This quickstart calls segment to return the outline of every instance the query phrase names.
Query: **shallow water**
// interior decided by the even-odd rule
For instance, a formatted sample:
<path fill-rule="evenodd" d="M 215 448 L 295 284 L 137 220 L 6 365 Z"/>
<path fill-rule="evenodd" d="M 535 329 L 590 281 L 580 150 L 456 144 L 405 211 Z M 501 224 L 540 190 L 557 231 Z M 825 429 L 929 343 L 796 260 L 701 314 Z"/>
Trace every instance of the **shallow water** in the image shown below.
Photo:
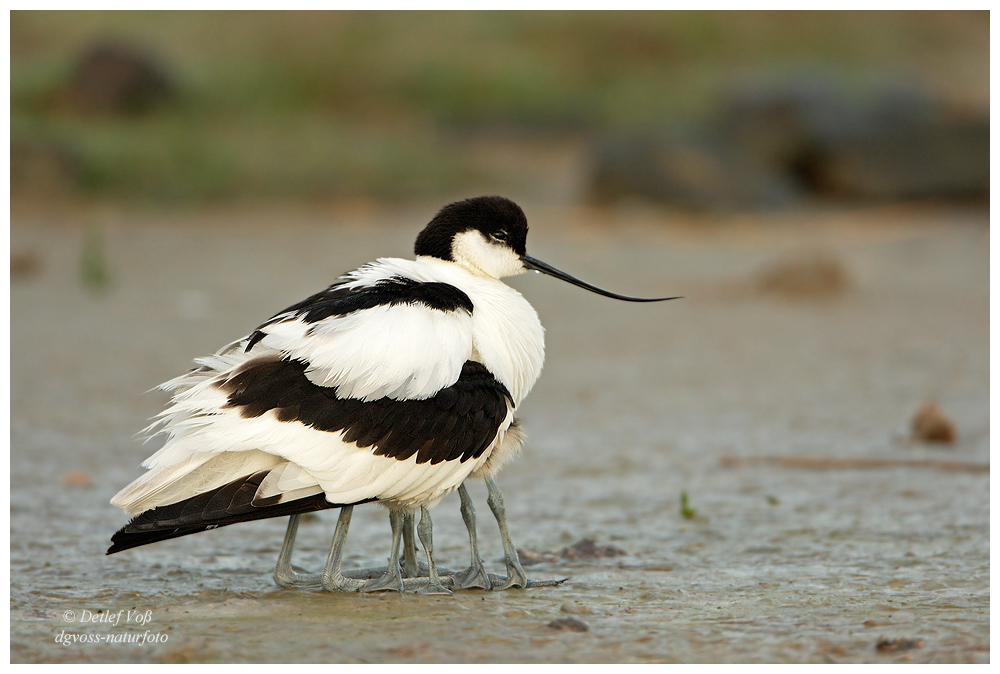
<path fill-rule="evenodd" d="M 647 212 L 613 215 L 528 206 L 532 254 L 598 285 L 633 294 L 682 294 L 686 299 L 654 306 L 616 303 L 534 274 L 511 281 L 537 308 L 548 333 L 547 367 L 521 412 L 530 437 L 524 454 L 501 475 L 513 540 L 528 551 L 557 551 L 586 537 L 622 549 L 626 555 L 527 566 L 530 577 L 570 578 L 562 587 L 436 597 L 394 594 L 344 595 L 278 589 L 270 578 L 286 522 L 279 520 L 243 524 L 105 557 L 108 538 L 127 518 L 107 502 L 153 450 L 132 437 L 164 404 L 163 394 L 145 392 L 346 270 L 379 256 L 407 256 L 422 213 L 279 211 L 182 213 L 27 211 L 12 216 L 11 252 L 37 255 L 40 271 L 11 281 L 11 658 L 13 662 L 253 661 L 326 662 L 857 662 L 861 661 L 986 662 L 989 658 L 989 234 L 986 215 L 961 212 L 877 211 L 720 220 L 696 227 Z M 756 281 L 760 270 L 801 250 L 822 250 L 844 267 L 847 288 L 791 297 L 764 293 Z M 375 505 L 355 509 L 345 566 L 384 564 L 389 538 L 386 513 Z M 927 398 L 937 400 L 959 430 L 955 445 L 921 445 L 908 439 L 908 419 Z M 439 563 L 458 568 L 468 560 L 464 529 L 454 494 L 434 510 Z M 295 564 L 314 571 L 322 565 L 337 513 L 330 511 L 302 523 Z M 101 226 L 112 285 L 91 291 L 80 276 L 85 224 Z M 490 570 L 502 572 L 502 553 L 481 485 L 474 485 L 481 543 Z M 916 648 L 876 650 L 880 638 L 921 640 Z M 582 622 L 587 632 L 549 626 L 564 617 Z M 681 516 L 680 492 L 687 492 L 694 518 Z M 815 457 L 811 467 L 773 457 Z"/>

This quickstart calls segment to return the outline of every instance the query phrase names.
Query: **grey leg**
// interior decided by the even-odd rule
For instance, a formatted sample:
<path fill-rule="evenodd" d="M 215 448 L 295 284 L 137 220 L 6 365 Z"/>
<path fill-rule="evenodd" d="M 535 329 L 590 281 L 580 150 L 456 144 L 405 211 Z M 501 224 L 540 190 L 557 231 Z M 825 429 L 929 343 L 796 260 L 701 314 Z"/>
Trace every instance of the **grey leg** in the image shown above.
<path fill-rule="evenodd" d="M 527 587 L 527 577 L 520 563 L 516 549 L 510 537 L 506 521 L 504 502 L 501 491 L 492 478 L 488 477 L 485 480 L 488 491 L 488 504 L 492 511 L 499 526 L 507 570 L 507 579 L 498 586 L 494 585 L 493 589 L 507 589 L 511 587 Z"/>
<path fill-rule="evenodd" d="M 441 583 L 433 556 L 433 541 L 432 522 L 426 507 L 421 505 L 421 517 L 417 528 L 417 532 L 425 553 L 428 565 L 428 579 L 427 584 L 416 591 L 422 594 L 439 594 L 452 595 L 451 591 L 444 587 Z"/>
<path fill-rule="evenodd" d="M 404 515 L 401 511 L 390 510 L 389 515 L 392 537 L 391 549 L 385 573 L 379 578 L 372 580 L 363 587 L 363 591 L 396 590 L 402 592 L 404 585 L 399 562 L 402 531 L 404 520 Z"/>
<path fill-rule="evenodd" d="M 485 480 L 488 491 L 488 503 L 497 521 L 501 535 L 507 569 L 507 578 L 502 578 L 490 573 L 493 584 L 492 590 L 501 590 L 516 587 L 530 588 L 560 585 L 568 579 L 552 580 L 528 580 L 519 560 L 516 549 L 510 537 L 507 525 L 503 497 L 501 491 L 492 478 L 486 478 Z"/>
<path fill-rule="evenodd" d="M 332 591 L 417 590 L 427 585 L 427 577 L 419 575 L 428 567 L 417 563 L 414 539 L 414 516 L 412 512 L 395 514 L 390 510 L 390 525 L 393 529 L 393 551 L 389 559 L 397 559 L 395 568 L 391 562 L 386 567 L 340 570 L 342 552 L 350 522 L 353 506 L 342 508 L 324 574 L 306 574 L 295 572 L 291 564 L 292 553 L 295 543 L 300 515 L 291 515 L 274 574 L 274 580 L 280 587 L 321 588 Z M 410 551 L 404 550 L 404 557 L 414 570 L 403 579 L 398 573 L 399 543 L 400 532 L 405 547 L 409 539 Z M 440 570 L 449 576 L 442 579 L 447 585 L 452 582 L 451 576 L 454 572 L 448 569 Z"/>
<path fill-rule="evenodd" d="M 345 506 L 341 509 L 327 562 L 321 577 L 322 589 L 330 591 L 358 591 L 366 584 L 360 580 L 345 577 L 341 571 L 341 565 L 343 548 L 347 535 L 354 506 Z"/>
<path fill-rule="evenodd" d="M 403 514 L 403 554 L 404 558 L 402 572 L 404 577 L 409 578 L 417 577 L 420 573 L 420 569 L 416 555 L 417 551 L 415 539 L 415 514 L 411 510 Z"/>
<path fill-rule="evenodd" d="M 301 574 L 294 571 L 291 564 L 292 551 L 294 547 L 300 515 L 296 514 L 290 516 L 287 529 L 274 574 L 274 579 L 277 585 L 284 588 L 299 587 L 312 587 L 317 588 L 321 586 L 321 574 Z"/>
<path fill-rule="evenodd" d="M 460 589 L 482 588 L 488 590 L 492 589 L 492 581 L 484 566 L 478 550 L 475 509 L 464 482 L 458 489 L 461 502 L 461 513 L 469 534 L 471 554 L 470 568 L 458 573 L 454 576 L 455 588 Z"/>

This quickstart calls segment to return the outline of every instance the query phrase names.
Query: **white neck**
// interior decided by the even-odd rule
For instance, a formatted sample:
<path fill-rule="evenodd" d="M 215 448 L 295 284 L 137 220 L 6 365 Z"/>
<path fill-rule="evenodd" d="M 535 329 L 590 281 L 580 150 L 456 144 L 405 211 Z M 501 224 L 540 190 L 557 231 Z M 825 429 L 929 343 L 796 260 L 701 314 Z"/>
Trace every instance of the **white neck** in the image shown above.
<path fill-rule="evenodd" d="M 473 359 L 483 363 L 511 393 L 516 407 L 527 394 L 540 374 L 544 359 L 544 332 L 535 310 L 520 293 L 493 277 L 475 273 L 464 265 L 431 257 L 422 256 L 417 258 L 418 263 L 433 274 L 434 280 L 444 281 L 458 287 L 469 296 L 473 303 Z"/>
<path fill-rule="evenodd" d="M 495 279 L 516 275 L 526 271 L 519 255 L 510 248 L 504 245 L 491 242 L 478 230 L 470 230 L 456 235 L 452 242 L 452 257 L 456 263 L 477 276 L 484 276 Z"/>

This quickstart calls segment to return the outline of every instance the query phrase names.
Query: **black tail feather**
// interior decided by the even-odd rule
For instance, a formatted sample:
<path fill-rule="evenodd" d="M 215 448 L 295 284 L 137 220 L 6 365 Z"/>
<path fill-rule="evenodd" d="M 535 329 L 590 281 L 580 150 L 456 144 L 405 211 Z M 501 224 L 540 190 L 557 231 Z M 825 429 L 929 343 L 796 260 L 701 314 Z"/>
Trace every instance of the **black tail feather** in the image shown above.
<path fill-rule="evenodd" d="M 292 515 L 369 502 L 376 499 L 370 499 L 350 504 L 331 504 L 322 493 L 282 503 L 277 503 L 278 498 L 259 500 L 254 506 L 253 499 L 260 484 L 269 471 L 265 470 L 234 481 L 219 488 L 176 503 L 157 507 L 139 514 L 111 537 L 112 545 L 107 551 L 108 555 L 151 543 L 196 533 L 241 522 Z"/>

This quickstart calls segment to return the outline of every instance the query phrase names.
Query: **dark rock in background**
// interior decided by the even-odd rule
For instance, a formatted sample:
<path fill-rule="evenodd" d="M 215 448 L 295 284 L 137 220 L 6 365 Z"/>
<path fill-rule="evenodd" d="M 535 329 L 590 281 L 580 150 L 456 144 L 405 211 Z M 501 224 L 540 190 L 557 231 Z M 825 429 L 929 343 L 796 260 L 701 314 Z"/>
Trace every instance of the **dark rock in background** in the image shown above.
<path fill-rule="evenodd" d="M 647 131 L 603 139 L 596 143 L 592 151 L 591 179 L 588 188 L 590 200 L 600 204 L 610 204 L 624 198 L 635 197 L 694 210 L 720 210 L 765 209 L 783 206 L 795 197 L 794 185 L 781 173 L 704 132 L 669 132 Z"/>
<path fill-rule="evenodd" d="M 808 170 L 813 188 L 818 194 L 866 200 L 888 201 L 927 198 L 973 198 L 989 196 L 989 148 L 990 131 L 988 116 L 968 117 L 942 111 L 930 117 L 893 124 L 872 124 L 853 137 L 816 151 Z"/>
<path fill-rule="evenodd" d="M 164 68 L 153 55 L 140 48 L 112 41 L 97 42 L 83 54 L 73 70 L 63 92 L 63 99 L 67 107 L 78 112 L 126 115 L 140 115 L 172 101 L 176 95 L 175 85 Z"/>
<path fill-rule="evenodd" d="M 989 112 L 955 109 L 916 88 L 894 82 L 859 97 L 852 97 L 834 80 L 815 73 L 778 80 L 743 83 L 721 97 L 717 111 L 697 130 L 658 129 L 600 141 L 592 149 L 592 171 L 587 195 L 597 203 L 610 203 L 632 196 L 682 208 L 708 211 L 778 208 L 806 198 L 864 201 L 893 201 L 932 198 L 973 198 L 989 196 Z"/>
<path fill-rule="evenodd" d="M 839 86 L 823 76 L 804 75 L 791 77 L 777 81 L 761 80 L 745 81 L 722 95 L 717 111 L 711 117 L 711 123 L 730 144 L 757 160 L 783 172 L 795 174 L 798 166 L 819 148 L 835 145 L 844 139 L 853 136 L 863 123 L 859 110 L 847 100 Z"/>

